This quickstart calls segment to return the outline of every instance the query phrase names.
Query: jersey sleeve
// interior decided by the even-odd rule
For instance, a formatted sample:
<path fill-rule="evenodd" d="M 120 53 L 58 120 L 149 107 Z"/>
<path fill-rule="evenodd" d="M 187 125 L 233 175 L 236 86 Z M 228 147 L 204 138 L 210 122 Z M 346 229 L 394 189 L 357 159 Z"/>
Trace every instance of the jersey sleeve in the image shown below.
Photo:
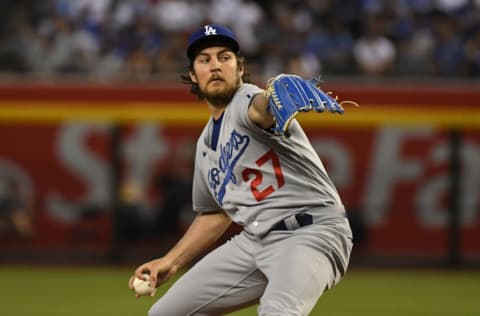
<path fill-rule="evenodd" d="M 251 84 L 244 84 L 235 98 L 234 103 L 233 112 L 234 110 L 234 117 L 238 120 L 240 125 L 248 129 L 259 128 L 248 116 L 248 109 L 255 95 L 265 92 L 260 88 Z"/>

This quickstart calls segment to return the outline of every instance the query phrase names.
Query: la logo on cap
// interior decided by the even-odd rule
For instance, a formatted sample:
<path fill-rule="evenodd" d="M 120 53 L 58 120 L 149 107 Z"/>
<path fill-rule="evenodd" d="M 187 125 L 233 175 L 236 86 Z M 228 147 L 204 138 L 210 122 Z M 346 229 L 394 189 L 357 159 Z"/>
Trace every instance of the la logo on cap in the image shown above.
<path fill-rule="evenodd" d="M 209 25 L 205 25 L 204 28 L 205 29 L 204 33 L 206 36 L 211 35 L 216 35 L 216 29 L 213 27 Z"/>

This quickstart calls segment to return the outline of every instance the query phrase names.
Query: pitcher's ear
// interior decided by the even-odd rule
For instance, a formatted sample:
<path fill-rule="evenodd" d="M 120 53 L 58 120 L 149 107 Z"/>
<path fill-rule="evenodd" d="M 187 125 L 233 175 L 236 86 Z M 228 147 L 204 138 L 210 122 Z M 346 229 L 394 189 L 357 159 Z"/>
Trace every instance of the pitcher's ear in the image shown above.
<path fill-rule="evenodd" d="M 196 74 L 192 71 L 190 71 L 189 73 L 190 79 L 191 77 L 192 82 L 197 83 L 198 83 L 198 80 Z"/>

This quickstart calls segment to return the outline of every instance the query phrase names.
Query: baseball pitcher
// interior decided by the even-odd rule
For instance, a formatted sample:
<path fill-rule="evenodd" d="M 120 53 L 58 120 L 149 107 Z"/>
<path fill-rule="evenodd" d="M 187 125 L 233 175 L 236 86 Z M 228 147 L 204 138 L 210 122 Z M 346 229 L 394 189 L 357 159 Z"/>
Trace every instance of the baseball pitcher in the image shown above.
<path fill-rule="evenodd" d="M 222 315 L 258 303 L 258 315 L 308 315 L 323 292 L 337 284 L 346 272 L 352 247 L 352 234 L 342 202 L 322 163 L 295 117 L 300 112 L 314 111 L 319 112 L 343 113 L 343 109 L 338 101 L 317 87 L 317 81 L 306 80 L 294 75 L 282 74 L 268 81 L 265 90 L 249 83 L 239 45 L 232 31 L 220 25 L 211 24 L 203 27 L 190 36 L 187 53 L 190 63 L 189 72 L 181 77 L 191 88 L 191 92 L 205 101 L 212 115 L 197 141 L 193 189 L 193 207 L 197 215 L 186 233 L 166 255 L 140 265 L 128 282 L 131 290 L 134 277 L 142 278 L 145 273 L 150 275 L 149 281 L 155 286 L 160 285 L 215 243 L 233 221 L 243 226 L 243 231 L 205 256 L 186 272 L 150 309 L 149 316 Z"/>

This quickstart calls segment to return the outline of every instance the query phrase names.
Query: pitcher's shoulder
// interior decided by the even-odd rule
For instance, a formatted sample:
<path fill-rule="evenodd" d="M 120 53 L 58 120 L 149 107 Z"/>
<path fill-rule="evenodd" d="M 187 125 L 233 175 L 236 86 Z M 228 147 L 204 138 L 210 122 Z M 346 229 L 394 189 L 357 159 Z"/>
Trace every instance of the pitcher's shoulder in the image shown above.
<path fill-rule="evenodd" d="M 241 97 L 239 98 L 251 100 L 256 94 L 265 92 L 264 91 L 264 90 L 256 85 L 249 83 L 246 83 L 242 84 L 237 92 L 236 96 Z"/>

